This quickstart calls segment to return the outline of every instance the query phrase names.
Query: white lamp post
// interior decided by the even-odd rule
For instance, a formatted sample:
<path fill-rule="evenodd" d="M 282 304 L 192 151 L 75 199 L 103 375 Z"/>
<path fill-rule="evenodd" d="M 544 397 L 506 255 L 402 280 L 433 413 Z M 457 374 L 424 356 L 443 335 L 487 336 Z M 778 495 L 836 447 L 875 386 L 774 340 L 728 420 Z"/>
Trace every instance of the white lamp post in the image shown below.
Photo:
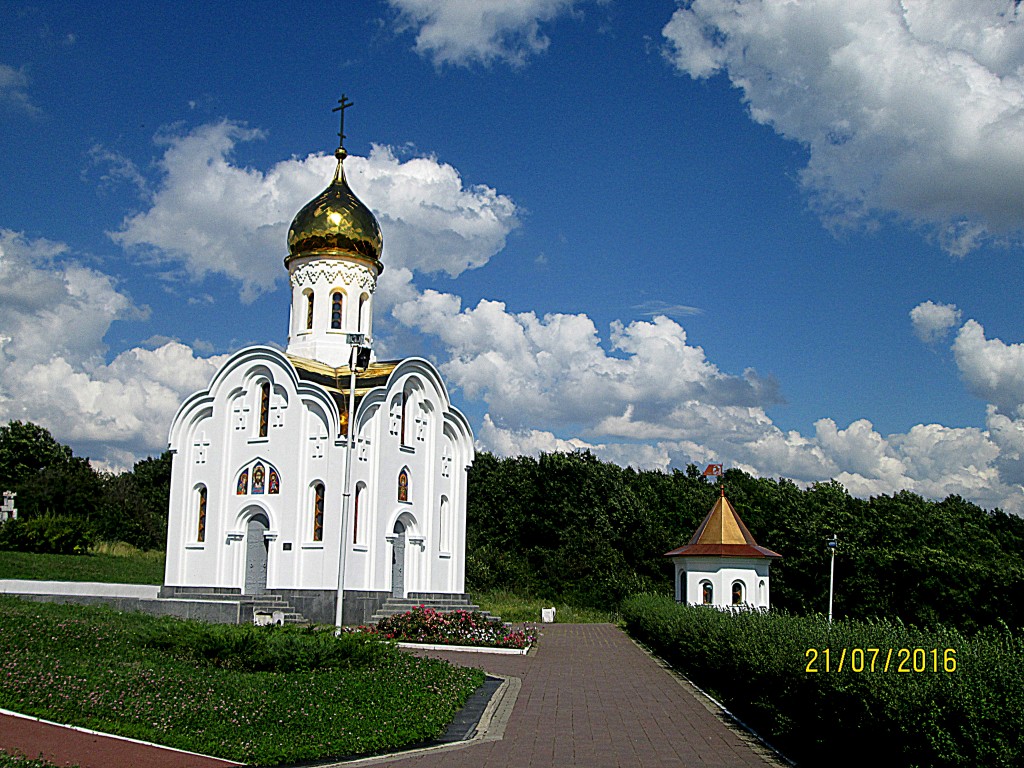
<path fill-rule="evenodd" d="M 832 624 L 833 612 L 834 576 L 834 567 L 836 551 L 838 542 L 834 533 L 827 543 L 831 556 L 830 573 L 829 605 L 828 618 L 829 624 Z"/>
<path fill-rule="evenodd" d="M 340 541 L 338 583 L 335 620 L 336 632 L 340 633 L 343 621 L 343 600 L 345 565 L 347 549 L 347 537 L 346 532 L 350 509 L 352 473 L 352 463 L 354 435 L 354 421 L 356 378 L 357 366 L 361 363 L 362 350 L 369 351 L 369 346 L 364 333 L 348 333 L 345 340 L 350 346 L 350 382 L 348 404 L 346 455 L 341 522 L 339 527 Z"/>

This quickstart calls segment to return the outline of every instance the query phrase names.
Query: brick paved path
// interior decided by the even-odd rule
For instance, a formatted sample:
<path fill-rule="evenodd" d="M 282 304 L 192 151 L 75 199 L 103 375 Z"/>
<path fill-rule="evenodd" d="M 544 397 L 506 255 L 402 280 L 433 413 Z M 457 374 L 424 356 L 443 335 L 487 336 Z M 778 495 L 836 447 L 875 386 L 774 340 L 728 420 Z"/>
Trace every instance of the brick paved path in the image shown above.
<path fill-rule="evenodd" d="M 383 765 L 449 768 L 560 768 L 567 765 L 591 768 L 676 768 L 695 766 L 710 768 L 735 768 L 773 765 L 750 744 L 750 738 L 730 727 L 695 694 L 643 652 L 621 630 L 610 624 L 546 625 L 535 656 L 484 656 L 461 653 L 430 653 L 458 664 L 481 666 L 491 672 L 521 678 L 522 687 L 502 740 L 478 743 L 462 749 L 398 757 L 383 761 Z"/>

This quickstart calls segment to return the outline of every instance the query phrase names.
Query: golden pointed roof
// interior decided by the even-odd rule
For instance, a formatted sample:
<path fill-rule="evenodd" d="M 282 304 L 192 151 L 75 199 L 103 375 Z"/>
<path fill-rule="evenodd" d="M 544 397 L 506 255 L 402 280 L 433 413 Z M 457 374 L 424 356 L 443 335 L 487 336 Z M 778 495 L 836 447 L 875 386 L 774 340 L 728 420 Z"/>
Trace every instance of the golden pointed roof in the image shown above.
<path fill-rule="evenodd" d="M 782 558 L 779 554 L 758 545 L 738 514 L 726 497 L 723 489 L 722 494 L 695 533 L 688 544 L 666 554 L 666 556 L 697 556 L 701 555 L 766 558 Z"/>
<path fill-rule="evenodd" d="M 354 258 L 376 267 L 378 275 L 384 269 L 381 260 L 383 241 L 378 222 L 370 210 L 361 202 L 348 185 L 343 168 L 343 162 L 348 153 L 340 145 L 335 153 L 338 163 L 333 180 L 329 186 L 300 210 L 293 220 L 288 235 L 289 254 L 285 261 L 286 267 L 291 259 L 301 256 L 340 256 Z"/>

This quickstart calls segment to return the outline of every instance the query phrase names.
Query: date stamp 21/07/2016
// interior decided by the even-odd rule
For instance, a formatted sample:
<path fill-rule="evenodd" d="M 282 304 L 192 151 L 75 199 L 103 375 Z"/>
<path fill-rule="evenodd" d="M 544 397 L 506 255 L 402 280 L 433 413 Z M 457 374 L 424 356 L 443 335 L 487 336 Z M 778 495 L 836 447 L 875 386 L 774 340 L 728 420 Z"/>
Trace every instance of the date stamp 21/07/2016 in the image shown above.
<path fill-rule="evenodd" d="M 908 673 L 939 672 L 953 673 L 957 671 L 956 649 L 894 648 L 883 649 L 877 648 L 843 648 L 838 650 L 809 648 L 804 655 L 808 660 L 804 671 L 808 673 L 851 671 L 855 673 L 868 672 L 889 672 Z"/>

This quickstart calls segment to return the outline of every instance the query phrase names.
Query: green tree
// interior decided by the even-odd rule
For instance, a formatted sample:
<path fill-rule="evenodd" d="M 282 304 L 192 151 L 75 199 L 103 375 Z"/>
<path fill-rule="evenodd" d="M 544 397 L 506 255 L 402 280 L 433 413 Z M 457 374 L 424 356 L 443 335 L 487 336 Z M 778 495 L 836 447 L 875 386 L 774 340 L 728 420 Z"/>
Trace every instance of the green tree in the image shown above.
<path fill-rule="evenodd" d="M 69 466 L 73 458 L 71 449 L 57 442 L 47 429 L 29 422 L 13 421 L 8 424 L 0 427 L 0 483 L 6 488 L 15 486 L 47 469 Z"/>
<path fill-rule="evenodd" d="M 102 498 L 97 515 L 96 530 L 99 539 L 109 541 L 124 541 L 142 549 L 158 549 L 165 545 L 171 469 L 171 452 L 164 452 L 160 457 L 143 459 L 135 464 L 132 471 L 119 474 L 105 474 L 102 479 Z"/>

